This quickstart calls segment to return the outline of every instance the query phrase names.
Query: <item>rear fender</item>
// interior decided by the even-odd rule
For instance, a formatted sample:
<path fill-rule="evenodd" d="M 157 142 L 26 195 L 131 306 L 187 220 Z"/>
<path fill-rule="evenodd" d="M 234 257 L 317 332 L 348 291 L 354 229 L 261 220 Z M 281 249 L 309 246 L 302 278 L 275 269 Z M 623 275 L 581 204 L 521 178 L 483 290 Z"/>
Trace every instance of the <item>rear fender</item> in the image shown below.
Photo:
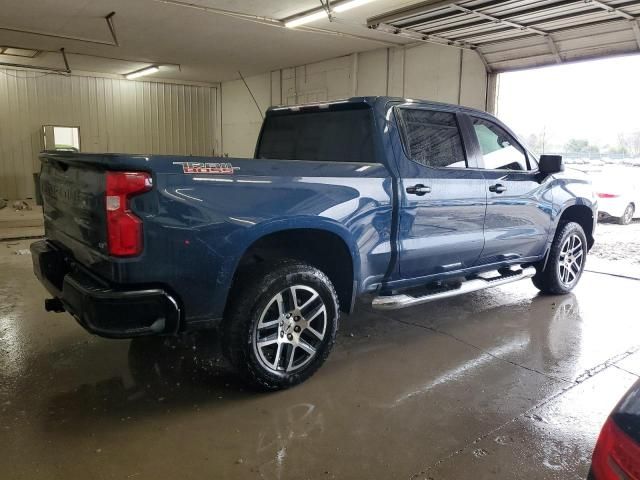
<path fill-rule="evenodd" d="M 328 218 L 320 218 L 316 216 L 301 216 L 292 218 L 280 219 L 261 223 L 253 227 L 241 230 L 230 236 L 227 248 L 221 251 L 224 257 L 215 282 L 214 297 L 213 305 L 216 317 L 222 317 L 233 281 L 240 262 L 244 255 L 255 242 L 268 235 L 280 232 L 300 230 L 322 230 L 336 235 L 343 240 L 351 256 L 353 267 L 354 295 L 360 283 L 360 258 L 359 251 L 350 232 L 342 225 Z"/>

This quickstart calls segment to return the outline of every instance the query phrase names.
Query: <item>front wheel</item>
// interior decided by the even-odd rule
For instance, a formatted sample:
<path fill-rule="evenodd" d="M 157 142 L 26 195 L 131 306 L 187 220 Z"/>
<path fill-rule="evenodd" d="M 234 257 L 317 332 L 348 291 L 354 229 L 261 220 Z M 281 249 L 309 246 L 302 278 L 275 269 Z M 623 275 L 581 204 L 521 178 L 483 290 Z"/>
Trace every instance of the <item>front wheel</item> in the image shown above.
<path fill-rule="evenodd" d="M 535 286 L 544 293 L 553 294 L 567 294 L 577 285 L 584 269 L 587 252 L 587 243 L 584 231 L 578 223 L 568 222 L 559 228 L 553 241 L 545 269 L 539 269 L 532 279 Z"/>
<path fill-rule="evenodd" d="M 327 358 L 335 342 L 339 313 L 337 295 L 329 278 L 319 270 L 309 265 L 294 260 L 283 260 L 255 267 L 244 273 L 239 280 L 241 286 L 234 294 L 226 316 L 223 340 L 226 355 L 234 366 L 254 385 L 265 390 L 279 390 L 298 384 L 311 377 Z"/>

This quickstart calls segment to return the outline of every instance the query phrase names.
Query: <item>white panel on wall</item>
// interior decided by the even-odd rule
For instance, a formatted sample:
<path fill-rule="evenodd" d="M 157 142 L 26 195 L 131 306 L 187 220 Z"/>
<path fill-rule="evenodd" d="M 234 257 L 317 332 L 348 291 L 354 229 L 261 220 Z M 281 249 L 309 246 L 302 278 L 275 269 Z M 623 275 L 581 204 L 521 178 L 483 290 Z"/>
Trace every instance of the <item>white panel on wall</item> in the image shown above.
<path fill-rule="evenodd" d="M 112 152 L 193 155 L 212 155 L 215 143 L 216 121 L 216 90 L 210 87 L 144 82 L 85 76 L 64 76 L 14 70 L 0 69 L 0 197 L 9 198 L 31 197 L 34 193 L 32 173 L 39 171 L 38 153 L 42 148 L 42 125 L 80 126 L 81 150 L 87 152 Z"/>
<path fill-rule="evenodd" d="M 484 66 L 477 53 L 470 51 L 464 51 L 463 59 L 462 80 L 460 96 L 460 104 L 466 106 L 483 110 L 487 109 L 487 74 Z"/>
<path fill-rule="evenodd" d="M 439 101 L 485 109 L 487 76 L 482 63 L 475 53 L 432 44 L 423 44 L 407 47 L 385 48 L 332 59 L 312 64 L 288 68 L 246 78 L 262 109 L 266 109 L 270 103 L 290 105 L 352 97 L 354 93 L 359 96 L 384 95 Z M 245 87 L 238 81 L 222 83 L 222 127 L 223 151 L 231 156 L 252 156 L 262 121 Z"/>
<path fill-rule="evenodd" d="M 454 104 L 458 102 L 460 83 L 461 50 L 450 48 L 444 48 L 430 43 L 412 48 L 407 48 L 405 52 L 405 63 L 404 68 L 405 74 L 404 83 L 405 87 L 404 96 L 411 98 L 440 101 Z"/>
<path fill-rule="evenodd" d="M 389 55 L 388 60 L 388 95 L 398 97 L 402 97 L 405 95 L 404 90 L 404 70 L 406 49 L 401 47 L 388 48 Z"/>
<path fill-rule="evenodd" d="M 357 73 L 357 96 L 369 96 L 386 95 L 388 86 L 387 69 L 387 57 L 389 53 L 388 49 L 379 49 L 377 50 L 360 53 L 358 58 Z"/>
<path fill-rule="evenodd" d="M 352 87 L 351 72 L 353 56 L 344 56 L 317 63 L 290 68 L 283 69 L 282 78 L 283 97 L 287 105 L 317 101 L 333 100 L 352 96 L 351 91 Z"/>
<path fill-rule="evenodd" d="M 255 145 L 262 123 L 262 115 L 271 104 L 272 92 L 272 76 L 270 72 L 245 78 L 250 92 L 242 80 L 237 80 L 223 83 L 221 91 L 222 131 L 222 148 L 225 155 L 236 157 L 253 157 Z M 252 94 L 257 102 L 257 106 L 253 99 Z"/>

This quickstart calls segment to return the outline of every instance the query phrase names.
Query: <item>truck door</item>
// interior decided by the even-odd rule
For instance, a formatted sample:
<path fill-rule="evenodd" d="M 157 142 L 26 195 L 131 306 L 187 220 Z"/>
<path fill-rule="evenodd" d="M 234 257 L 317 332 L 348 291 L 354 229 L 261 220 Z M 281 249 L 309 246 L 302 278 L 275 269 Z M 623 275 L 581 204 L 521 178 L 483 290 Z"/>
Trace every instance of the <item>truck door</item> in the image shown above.
<path fill-rule="evenodd" d="M 476 263 L 483 249 L 483 230 L 486 202 L 485 179 L 481 170 L 470 169 L 458 115 L 455 110 L 433 108 L 411 104 L 404 104 L 397 107 L 395 113 L 400 126 L 403 148 L 398 157 L 398 168 L 401 179 L 400 222 L 398 232 L 400 276 L 404 279 L 414 279 L 468 268 Z"/>
<path fill-rule="evenodd" d="M 478 166 L 483 169 L 488 197 L 484 228 L 485 244 L 478 265 L 490 264 L 507 260 L 534 260 L 543 254 L 551 226 L 551 213 L 552 203 L 551 192 L 542 186 L 539 180 L 536 160 L 508 131 L 492 119 L 478 116 L 468 116 L 478 144 Z"/>

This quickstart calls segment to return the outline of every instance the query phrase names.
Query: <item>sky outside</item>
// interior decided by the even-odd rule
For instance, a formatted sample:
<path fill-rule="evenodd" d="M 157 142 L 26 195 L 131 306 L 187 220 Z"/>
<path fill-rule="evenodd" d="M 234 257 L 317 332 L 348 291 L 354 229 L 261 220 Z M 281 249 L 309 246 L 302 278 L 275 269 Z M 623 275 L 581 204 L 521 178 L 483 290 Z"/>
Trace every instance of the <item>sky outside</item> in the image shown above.
<path fill-rule="evenodd" d="M 585 139 L 598 146 L 616 145 L 619 133 L 629 133 L 640 130 L 640 55 L 635 55 L 500 74 L 497 116 L 513 129 L 517 134 L 525 139 L 532 134 L 540 135 L 546 127 L 547 141 L 555 145 L 564 145 L 570 138 Z"/>

